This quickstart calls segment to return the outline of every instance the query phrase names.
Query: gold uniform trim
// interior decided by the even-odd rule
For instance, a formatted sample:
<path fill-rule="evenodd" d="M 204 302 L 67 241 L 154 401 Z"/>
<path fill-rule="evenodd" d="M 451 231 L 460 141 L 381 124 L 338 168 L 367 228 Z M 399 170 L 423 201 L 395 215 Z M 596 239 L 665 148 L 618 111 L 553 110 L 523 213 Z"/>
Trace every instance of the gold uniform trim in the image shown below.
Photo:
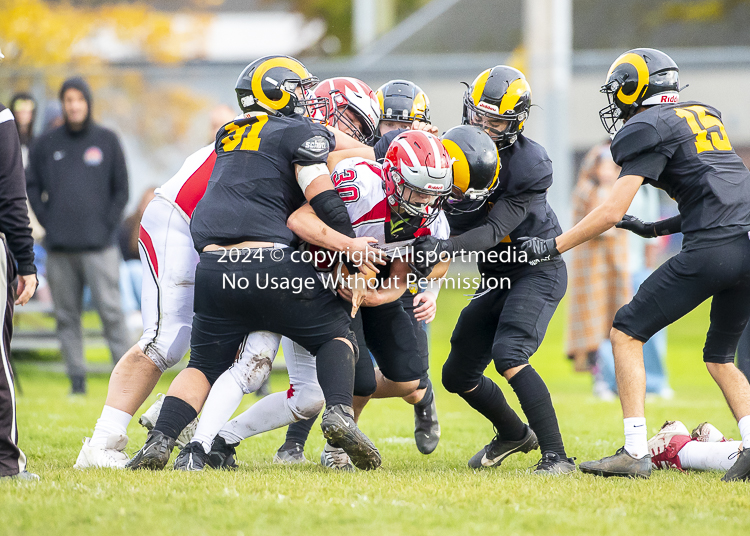
<path fill-rule="evenodd" d="M 253 94 L 260 104 L 274 110 L 279 110 L 285 107 L 289 102 L 291 97 L 287 92 L 283 92 L 282 98 L 278 100 L 273 100 L 267 97 L 262 89 L 262 81 L 267 72 L 272 69 L 278 67 L 283 67 L 288 69 L 296 74 L 303 80 L 311 76 L 304 67 L 298 62 L 290 58 L 282 57 L 269 59 L 256 68 L 252 76 L 251 85 Z"/>
<path fill-rule="evenodd" d="M 633 93 L 628 95 L 623 92 L 622 87 L 617 91 L 617 97 L 621 102 L 627 105 L 633 104 L 646 86 L 648 85 L 649 75 L 648 67 L 643 57 L 634 53 L 630 52 L 622 55 L 613 63 L 607 75 L 606 81 L 608 82 L 615 68 L 624 64 L 630 64 L 635 67 L 638 75 L 637 85 L 636 89 Z"/>

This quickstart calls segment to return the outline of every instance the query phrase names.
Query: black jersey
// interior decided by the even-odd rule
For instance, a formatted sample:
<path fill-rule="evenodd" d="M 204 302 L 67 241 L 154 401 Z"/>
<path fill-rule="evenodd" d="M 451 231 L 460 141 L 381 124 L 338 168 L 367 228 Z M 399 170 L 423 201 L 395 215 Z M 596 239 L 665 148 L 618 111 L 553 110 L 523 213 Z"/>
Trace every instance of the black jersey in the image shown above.
<path fill-rule="evenodd" d="M 733 149 L 722 124 L 720 111 L 696 101 L 652 106 L 629 120 L 616 134 L 611 147 L 613 158 L 623 168 L 620 176 L 631 175 L 643 176 L 646 183 L 664 190 L 677 201 L 682 220 L 682 232 L 686 235 L 682 246 L 687 249 L 718 244 L 750 231 L 750 172 Z"/>
<path fill-rule="evenodd" d="M 470 230 L 487 225 L 503 229 L 503 233 L 508 233 L 501 241 L 487 251 L 506 252 L 501 258 L 513 260 L 513 251 L 519 252 L 519 237 L 532 237 L 549 238 L 557 236 L 562 233 L 557 217 L 547 201 L 547 190 L 552 184 L 552 164 L 543 146 L 520 134 L 517 141 L 506 149 L 499 151 L 501 163 L 498 179 L 498 186 L 486 203 L 477 210 L 463 214 L 447 214 L 452 234 L 459 235 Z M 479 262 L 480 271 L 513 271 L 531 266 L 527 263 L 509 262 L 495 263 L 491 265 Z M 521 214 L 519 223 L 509 228 L 509 214 L 503 202 L 512 200 Z M 542 269 L 562 262 L 560 259 L 536 265 Z M 458 203 L 458 208 L 469 208 L 472 202 Z M 470 244 L 465 244 L 465 249 L 473 249 Z"/>
<path fill-rule="evenodd" d="M 191 232 L 196 249 L 200 252 L 208 244 L 228 245 L 246 241 L 263 241 L 291 245 L 296 238 L 286 225 L 288 216 L 304 203 L 305 197 L 296 179 L 295 164 L 303 166 L 326 162 L 328 153 L 335 145 L 334 136 L 325 127 L 299 115 L 275 117 L 263 113 L 232 121 L 218 131 L 216 145 L 217 159 L 204 196 L 198 203 L 191 219 Z"/>

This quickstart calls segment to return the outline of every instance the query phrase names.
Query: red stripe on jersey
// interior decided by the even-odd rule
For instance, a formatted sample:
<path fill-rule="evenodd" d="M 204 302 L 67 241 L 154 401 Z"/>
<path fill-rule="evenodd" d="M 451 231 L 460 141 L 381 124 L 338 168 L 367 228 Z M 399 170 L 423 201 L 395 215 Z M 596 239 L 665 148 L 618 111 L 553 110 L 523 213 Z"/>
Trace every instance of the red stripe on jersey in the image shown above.
<path fill-rule="evenodd" d="M 386 198 L 385 198 L 379 202 L 367 213 L 351 223 L 354 227 L 372 221 L 390 221 L 390 208 Z"/>
<path fill-rule="evenodd" d="M 217 156 L 213 150 L 206 160 L 185 182 L 178 193 L 175 199 L 175 203 L 184 211 L 187 216 L 191 218 L 197 204 L 205 193 Z"/>
<path fill-rule="evenodd" d="M 154 247 L 150 236 L 145 229 L 141 225 L 139 232 L 139 240 L 142 244 L 145 250 L 146 250 L 147 256 L 156 276 L 158 277 L 158 261 Z"/>

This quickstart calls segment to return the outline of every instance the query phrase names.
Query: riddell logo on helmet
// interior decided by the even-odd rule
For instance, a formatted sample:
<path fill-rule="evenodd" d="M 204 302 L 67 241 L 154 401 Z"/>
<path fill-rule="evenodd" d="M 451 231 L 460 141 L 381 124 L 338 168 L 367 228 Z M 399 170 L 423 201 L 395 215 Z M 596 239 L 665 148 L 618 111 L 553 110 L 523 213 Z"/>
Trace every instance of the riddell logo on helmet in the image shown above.
<path fill-rule="evenodd" d="M 480 101 L 477 106 L 480 108 L 488 110 L 494 112 L 498 113 L 498 107 L 487 103 L 483 101 Z"/>
<path fill-rule="evenodd" d="M 660 99 L 660 103 L 675 103 L 679 102 L 679 97 L 676 95 L 671 94 L 673 95 L 662 95 Z"/>
<path fill-rule="evenodd" d="M 439 184 L 430 183 L 425 186 L 425 188 L 428 190 L 442 191 L 443 190 L 443 186 Z"/>

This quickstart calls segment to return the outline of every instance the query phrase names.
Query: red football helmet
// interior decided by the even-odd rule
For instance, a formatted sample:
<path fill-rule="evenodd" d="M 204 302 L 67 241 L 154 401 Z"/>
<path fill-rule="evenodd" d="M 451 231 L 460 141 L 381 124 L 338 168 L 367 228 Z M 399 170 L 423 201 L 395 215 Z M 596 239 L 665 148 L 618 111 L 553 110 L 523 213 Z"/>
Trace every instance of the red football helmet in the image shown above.
<path fill-rule="evenodd" d="M 326 99 L 328 103 L 327 114 L 327 124 L 341 130 L 362 142 L 369 145 L 374 139 L 377 125 L 379 121 L 380 108 L 375 94 L 369 86 L 360 80 L 348 77 L 336 77 L 321 81 L 314 90 L 315 97 Z M 317 115 L 313 115 L 313 119 L 322 120 L 322 112 Z"/>
<path fill-rule="evenodd" d="M 418 216 L 424 218 L 422 225 L 428 224 L 438 216 L 443 201 L 451 193 L 453 176 L 452 169 L 453 161 L 438 137 L 424 131 L 411 130 L 402 133 L 393 140 L 388 149 L 383 164 L 384 187 L 389 204 L 398 215 Z"/>

